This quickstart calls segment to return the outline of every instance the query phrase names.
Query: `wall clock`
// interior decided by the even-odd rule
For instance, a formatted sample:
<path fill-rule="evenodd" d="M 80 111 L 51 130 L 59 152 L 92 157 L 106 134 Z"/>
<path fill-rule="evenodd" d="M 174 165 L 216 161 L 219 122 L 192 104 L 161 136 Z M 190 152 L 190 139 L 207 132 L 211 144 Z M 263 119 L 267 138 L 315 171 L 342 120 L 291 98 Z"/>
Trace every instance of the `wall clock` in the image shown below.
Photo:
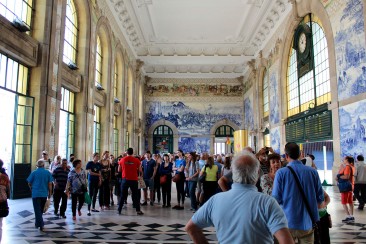
<path fill-rule="evenodd" d="M 313 69 L 313 58 L 312 37 L 312 33 L 310 27 L 306 24 L 301 24 L 296 28 L 294 36 L 293 48 L 296 50 L 297 59 L 298 77 L 300 78 L 309 72 Z"/>

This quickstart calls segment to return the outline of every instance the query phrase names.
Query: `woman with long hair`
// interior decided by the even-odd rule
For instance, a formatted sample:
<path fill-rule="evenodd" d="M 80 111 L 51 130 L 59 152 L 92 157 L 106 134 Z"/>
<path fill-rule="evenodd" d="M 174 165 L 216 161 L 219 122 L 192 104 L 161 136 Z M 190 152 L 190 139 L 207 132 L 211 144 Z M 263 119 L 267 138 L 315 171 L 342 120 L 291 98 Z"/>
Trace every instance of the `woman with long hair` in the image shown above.
<path fill-rule="evenodd" d="M 161 183 L 162 193 L 163 203 L 162 207 L 165 208 L 171 207 L 171 190 L 172 180 L 173 164 L 170 160 L 168 154 L 164 154 L 162 162 L 159 169 L 160 177 L 164 177 L 166 178 L 164 183 L 162 185 Z"/>
<path fill-rule="evenodd" d="M 224 165 L 222 169 L 221 176 L 221 177 L 226 175 L 227 174 L 231 172 L 231 157 L 227 155 L 224 160 Z"/>
<path fill-rule="evenodd" d="M 197 201 L 195 193 L 197 185 L 198 177 L 200 171 L 199 170 L 199 165 L 197 161 L 196 163 L 196 153 L 192 152 L 191 151 L 188 155 L 187 160 L 187 165 L 186 169 L 187 175 L 186 181 L 188 182 L 188 192 L 191 202 L 191 209 L 193 212 L 197 211 Z"/>
<path fill-rule="evenodd" d="M 276 172 L 277 172 L 277 170 L 281 168 L 281 157 L 279 154 L 273 153 L 275 154 L 270 154 L 268 155 L 268 159 L 270 167 L 269 171 L 271 171 L 267 174 L 264 174 L 261 178 L 260 183 L 262 190 L 262 192 L 268 195 L 271 195 L 272 193 L 273 184 Z"/>
<path fill-rule="evenodd" d="M 218 166 L 214 164 L 214 158 L 210 155 L 207 160 L 206 164 L 203 168 L 200 173 L 200 175 L 203 175 L 205 171 L 206 173 L 206 177 L 204 182 L 203 182 L 204 202 L 208 201 L 210 197 L 214 195 L 216 192 L 218 185 L 217 186 L 218 174 Z"/>
<path fill-rule="evenodd" d="M 102 210 L 109 209 L 110 199 L 110 189 L 111 169 L 111 164 L 110 160 L 109 151 L 104 151 L 102 155 L 102 158 L 100 162 L 101 164 L 101 183 L 99 193 L 99 199 L 100 209 Z"/>
<path fill-rule="evenodd" d="M 78 211 L 78 215 L 80 216 L 82 215 L 81 210 L 85 200 L 84 194 L 87 192 L 87 179 L 86 172 L 81 168 L 82 164 L 81 165 L 81 160 L 77 159 L 76 158 L 73 162 L 73 170 L 69 172 L 68 179 L 65 191 L 67 195 L 71 194 L 72 206 L 72 212 L 73 220 L 76 220 L 76 206 Z M 78 206 L 77 208 L 77 204 L 78 202 Z"/>

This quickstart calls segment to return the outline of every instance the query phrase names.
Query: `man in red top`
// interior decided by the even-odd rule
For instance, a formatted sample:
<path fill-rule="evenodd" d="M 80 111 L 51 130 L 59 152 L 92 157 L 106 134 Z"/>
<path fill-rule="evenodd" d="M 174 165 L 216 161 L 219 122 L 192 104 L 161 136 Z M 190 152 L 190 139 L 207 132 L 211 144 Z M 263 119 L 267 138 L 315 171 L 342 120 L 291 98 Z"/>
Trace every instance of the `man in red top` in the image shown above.
<path fill-rule="evenodd" d="M 142 173 L 141 163 L 138 159 L 133 156 L 133 149 L 128 147 L 127 152 L 127 156 L 122 158 L 119 162 L 118 171 L 123 173 L 122 174 L 121 192 L 120 199 L 118 209 L 118 214 L 120 214 L 123 206 L 125 197 L 128 193 L 128 188 L 130 188 L 132 192 L 132 196 L 133 204 L 136 208 L 137 215 L 143 215 L 143 213 L 140 209 L 140 206 L 138 194 L 139 194 L 138 189 L 138 172 Z"/>

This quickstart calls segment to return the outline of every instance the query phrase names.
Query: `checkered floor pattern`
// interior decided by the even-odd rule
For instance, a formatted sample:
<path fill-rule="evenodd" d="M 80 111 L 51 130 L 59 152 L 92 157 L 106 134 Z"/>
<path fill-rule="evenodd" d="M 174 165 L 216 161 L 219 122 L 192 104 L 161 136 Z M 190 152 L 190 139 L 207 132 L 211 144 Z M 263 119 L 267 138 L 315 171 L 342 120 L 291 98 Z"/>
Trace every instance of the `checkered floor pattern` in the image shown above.
<path fill-rule="evenodd" d="M 192 243 L 189 237 L 184 230 L 185 225 L 192 215 L 192 213 L 189 209 L 189 198 L 185 204 L 185 210 L 179 211 L 163 208 L 159 205 L 140 207 L 145 214 L 142 216 L 137 216 L 130 202 L 122 212 L 122 215 L 118 215 L 115 206 L 109 210 L 97 213 L 92 213 L 92 216 L 86 216 L 86 206 L 82 208 L 83 216 L 77 216 L 77 220 L 73 221 L 71 217 L 70 202 L 66 213 L 67 217 L 66 219 L 59 218 L 53 215 L 53 207 L 44 215 L 45 227 L 45 232 L 42 232 L 34 227 L 34 214 L 31 199 L 10 200 L 10 215 L 2 220 L 2 235 L 1 243 L 21 244 L 32 243 L 52 244 L 57 243 L 128 243 Z M 340 201 L 340 195 L 338 191 L 335 187 L 328 187 L 326 190 L 331 198 L 331 202 L 328 207 L 328 212 L 332 215 L 333 223 L 333 227 L 330 231 L 331 243 L 366 243 L 366 209 L 362 211 L 357 210 L 357 200 L 355 203 L 355 223 L 344 224 L 341 220 L 345 217 Z M 211 227 L 204 230 L 206 236 L 210 243 L 217 243 L 215 228 Z"/>

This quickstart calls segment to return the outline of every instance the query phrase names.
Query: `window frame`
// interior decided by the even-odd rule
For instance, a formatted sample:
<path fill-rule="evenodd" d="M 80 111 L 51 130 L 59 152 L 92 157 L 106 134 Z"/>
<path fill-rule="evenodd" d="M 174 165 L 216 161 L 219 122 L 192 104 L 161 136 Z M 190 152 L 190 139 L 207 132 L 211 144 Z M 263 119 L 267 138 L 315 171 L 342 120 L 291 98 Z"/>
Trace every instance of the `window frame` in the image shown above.
<path fill-rule="evenodd" d="M 63 60 L 64 63 L 69 64 L 71 60 L 74 64 L 77 64 L 78 42 L 78 35 L 79 31 L 78 26 L 78 18 L 74 0 L 67 0 L 66 6 L 65 23 L 64 41 Z M 68 10 L 69 8 L 71 12 L 71 16 L 68 16 Z M 68 40 L 69 35 L 70 39 Z"/>

